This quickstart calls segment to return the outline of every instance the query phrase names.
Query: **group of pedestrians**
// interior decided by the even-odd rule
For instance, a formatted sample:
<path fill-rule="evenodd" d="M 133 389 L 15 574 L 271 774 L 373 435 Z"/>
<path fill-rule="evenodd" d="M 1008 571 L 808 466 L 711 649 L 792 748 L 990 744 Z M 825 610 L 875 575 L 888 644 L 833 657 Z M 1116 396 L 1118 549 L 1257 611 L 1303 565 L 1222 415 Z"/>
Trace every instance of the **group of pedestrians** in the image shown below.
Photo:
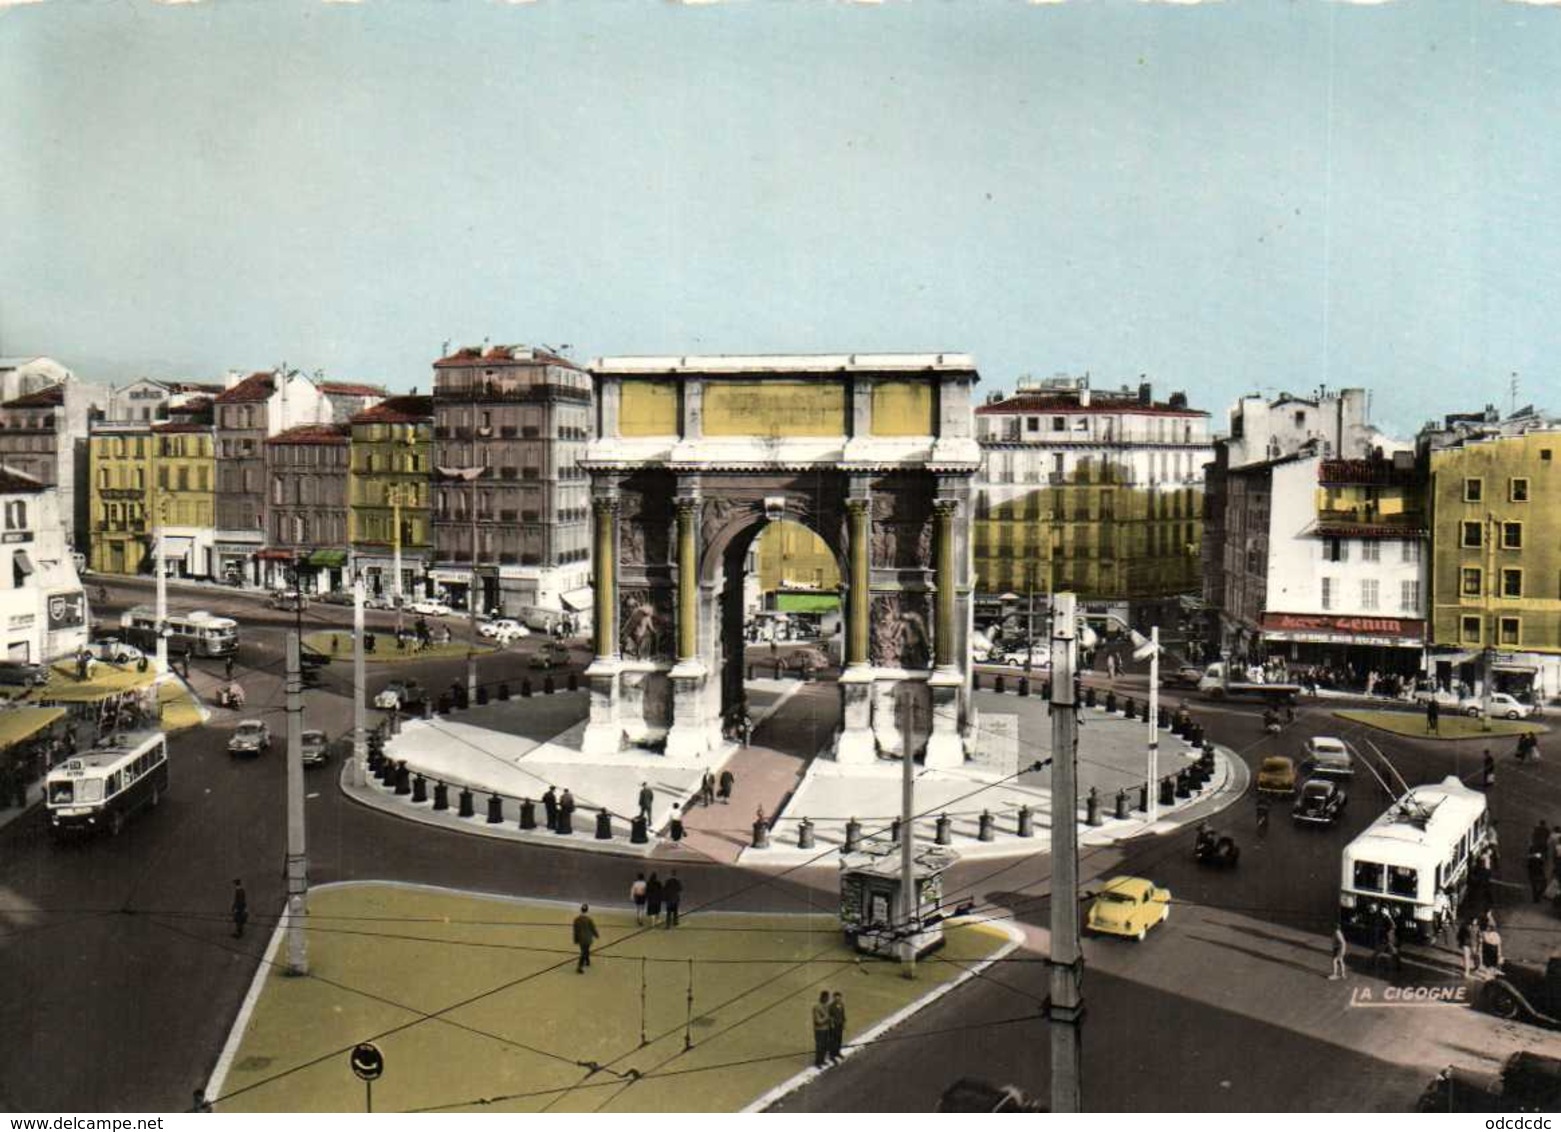
<path fill-rule="evenodd" d="M 712 771 L 706 770 L 702 778 L 698 796 L 701 803 L 706 806 L 712 806 L 718 798 L 722 804 L 729 804 L 735 784 L 735 777 L 731 769 L 723 768 L 718 778 Z"/>
<path fill-rule="evenodd" d="M 542 797 L 546 829 L 561 834 L 572 834 L 572 816 L 576 808 L 574 797 L 566 786 L 561 795 L 557 793 L 554 786 L 550 785 Z"/>
<path fill-rule="evenodd" d="M 1487 911 L 1483 916 L 1464 920 L 1458 926 L 1456 941 L 1461 957 L 1465 977 L 1483 975 L 1489 972 L 1498 972 L 1505 962 L 1503 945 L 1493 912 Z"/>
<path fill-rule="evenodd" d="M 630 897 L 635 909 L 636 923 L 641 926 L 656 926 L 659 922 L 661 926 L 668 928 L 676 927 L 679 922 L 679 911 L 683 887 L 675 869 L 663 883 L 654 870 L 647 879 L 643 872 L 638 874 L 630 889 Z"/>
<path fill-rule="evenodd" d="M 815 1068 L 823 1068 L 827 1062 L 834 1063 L 842 1060 L 843 1037 L 846 1024 L 846 1011 L 842 993 L 825 991 L 820 992 L 819 1000 L 812 1008 L 811 1014 L 815 1051 Z"/>

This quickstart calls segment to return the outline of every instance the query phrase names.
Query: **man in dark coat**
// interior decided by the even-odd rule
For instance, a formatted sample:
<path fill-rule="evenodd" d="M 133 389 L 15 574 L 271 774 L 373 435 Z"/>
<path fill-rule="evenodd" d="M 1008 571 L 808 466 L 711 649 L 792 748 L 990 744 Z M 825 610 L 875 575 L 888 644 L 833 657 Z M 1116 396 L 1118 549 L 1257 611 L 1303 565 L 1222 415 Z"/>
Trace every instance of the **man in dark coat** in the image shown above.
<path fill-rule="evenodd" d="M 247 895 L 240 879 L 235 879 L 233 883 L 233 892 L 231 908 L 231 913 L 234 926 L 233 937 L 242 938 L 248 917 L 247 908 Z"/>
<path fill-rule="evenodd" d="M 1526 864 L 1533 902 L 1542 901 L 1548 881 L 1546 858 L 1546 853 L 1550 840 L 1550 830 L 1547 823 L 1542 818 L 1532 832 L 1526 858 Z"/>
<path fill-rule="evenodd" d="M 728 769 L 723 769 L 719 781 L 719 790 L 720 798 L 723 804 L 729 803 L 735 781 L 733 773 Z"/>
<path fill-rule="evenodd" d="M 842 992 L 836 991 L 832 996 L 829 1006 L 830 1034 L 828 1054 L 831 1061 L 840 1061 L 843 1057 L 842 1049 L 844 1032 L 846 1024 L 846 1012 Z"/>
<path fill-rule="evenodd" d="M 665 907 L 665 926 L 669 928 L 679 925 L 679 907 L 682 890 L 682 885 L 674 869 L 662 887 L 662 894 Z"/>
<path fill-rule="evenodd" d="M 1427 734 L 1439 734 L 1439 705 L 1433 694 L 1433 698 L 1427 701 L 1426 712 Z"/>
<path fill-rule="evenodd" d="M 651 820 L 651 815 L 654 802 L 654 794 L 647 782 L 642 782 L 638 796 L 639 814 L 649 827 Z"/>
<path fill-rule="evenodd" d="M 545 826 L 550 831 L 556 831 L 558 824 L 558 800 L 553 786 L 550 785 L 542 798 L 545 814 Z"/>
<path fill-rule="evenodd" d="M 576 807 L 571 791 L 566 787 L 558 801 L 558 825 L 557 832 L 564 834 L 572 834 L 572 815 Z"/>
<path fill-rule="evenodd" d="M 661 913 L 663 898 L 663 887 L 657 873 L 652 872 L 646 883 L 646 913 L 650 924 L 654 926 Z"/>
<path fill-rule="evenodd" d="M 579 948 L 579 960 L 577 964 L 577 973 L 583 973 L 584 968 L 591 965 L 591 948 L 599 933 L 592 919 L 588 914 L 588 904 L 581 904 L 580 913 L 573 921 L 573 940 Z"/>
<path fill-rule="evenodd" d="M 811 1016 L 815 1047 L 815 1068 L 822 1068 L 829 1054 L 831 1033 L 830 1026 L 830 997 L 828 991 L 821 991 L 818 1002 L 812 1007 Z"/>

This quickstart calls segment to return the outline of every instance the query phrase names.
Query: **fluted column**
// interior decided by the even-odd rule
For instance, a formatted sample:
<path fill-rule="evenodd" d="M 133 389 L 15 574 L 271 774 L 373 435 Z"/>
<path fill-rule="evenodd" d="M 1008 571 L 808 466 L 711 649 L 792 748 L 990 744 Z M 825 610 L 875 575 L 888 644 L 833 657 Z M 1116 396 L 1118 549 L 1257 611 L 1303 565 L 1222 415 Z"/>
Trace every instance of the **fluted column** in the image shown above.
<path fill-rule="evenodd" d="M 955 638 L 957 581 L 955 520 L 958 509 L 958 501 L 941 499 L 935 502 L 934 512 L 936 556 L 936 590 L 934 651 L 936 668 L 947 668 L 956 665 Z"/>
<path fill-rule="evenodd" d="M 594 523 L 593 540 L 595 652 L 598 658 L 609 658 L 617 654 L 616 532 L 618 500 L 610 497 L 593 498 Z"/>
<path fill-rule="evenodd" d="M 854 499 L 847 502 L 849 534 L 848 548 L 850 580 L 846 666 L 867 665 L 869 658 L 869 643 L 871 598 L 870 587 L 870 543 L 871 501 L 864 499 Z"/>
<path fill-rule="evenodd" d="M 677 632 L 677 659 L 680 663 L 695 660 L 698 656 L 697 618 L 699 605 L 697 540 L 699 503 L 698 499 L 684 497 L 677 500 L 678 621 Z"/>

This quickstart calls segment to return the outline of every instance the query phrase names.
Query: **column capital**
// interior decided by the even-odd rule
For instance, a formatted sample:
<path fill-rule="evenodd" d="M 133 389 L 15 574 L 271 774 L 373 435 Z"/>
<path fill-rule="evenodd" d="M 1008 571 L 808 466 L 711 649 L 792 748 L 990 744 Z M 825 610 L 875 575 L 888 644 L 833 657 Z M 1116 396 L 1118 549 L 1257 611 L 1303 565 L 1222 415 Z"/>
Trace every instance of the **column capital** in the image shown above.
<path fill-rule="evenodd" d="M 957 517 L 960 510 L 960 500 L 948 498 L 936 498 L 933 505 L 936 518 L 945 519 Z"/>
<path fill-rule="evenodd" d="M 620 506 L 620 500 L 615 492 L 609 495 L 605 494 L 593 496 L 592 505 L 594 512 L 599 515 L 616 513 Z"/>
<path fill-rule="evenodd" d="M 675 501 L 676 512 L 679 519 L 697 520 L 699 514 L 702 501 L 697 495 L 679 495 Z"/>
<path fill-rule="evenodd" d="M 866 498 L 849 498 L 846 502 L 846 507 L 851 516 L 855 518 L 870 516 L 871 500 Z"/>

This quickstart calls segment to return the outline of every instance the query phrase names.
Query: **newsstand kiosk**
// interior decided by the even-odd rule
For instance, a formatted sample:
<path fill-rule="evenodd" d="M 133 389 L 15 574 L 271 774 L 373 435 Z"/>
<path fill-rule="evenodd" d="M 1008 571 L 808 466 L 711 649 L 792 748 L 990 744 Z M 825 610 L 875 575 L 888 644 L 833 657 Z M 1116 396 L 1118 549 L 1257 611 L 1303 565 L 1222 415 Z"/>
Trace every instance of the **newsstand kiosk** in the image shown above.
<path fill-rule="evenodd" d="M 886 847 L 881 850 L 842 854 L 840 863 L 841 919 L 847 941 L 859 952 L 898 958 L 906 935 L 900 924 L 902 865 L 899 847 Z M 943 921 L 949 913 L 942 909 L 942 877 L 958 856 L 946 847 L 932 846 L 917 850 L 913 862 L 913 875 L 917 890 L 917 909 L 911 932 L 917 957 L 940 947 L 944 940 Z"/>

